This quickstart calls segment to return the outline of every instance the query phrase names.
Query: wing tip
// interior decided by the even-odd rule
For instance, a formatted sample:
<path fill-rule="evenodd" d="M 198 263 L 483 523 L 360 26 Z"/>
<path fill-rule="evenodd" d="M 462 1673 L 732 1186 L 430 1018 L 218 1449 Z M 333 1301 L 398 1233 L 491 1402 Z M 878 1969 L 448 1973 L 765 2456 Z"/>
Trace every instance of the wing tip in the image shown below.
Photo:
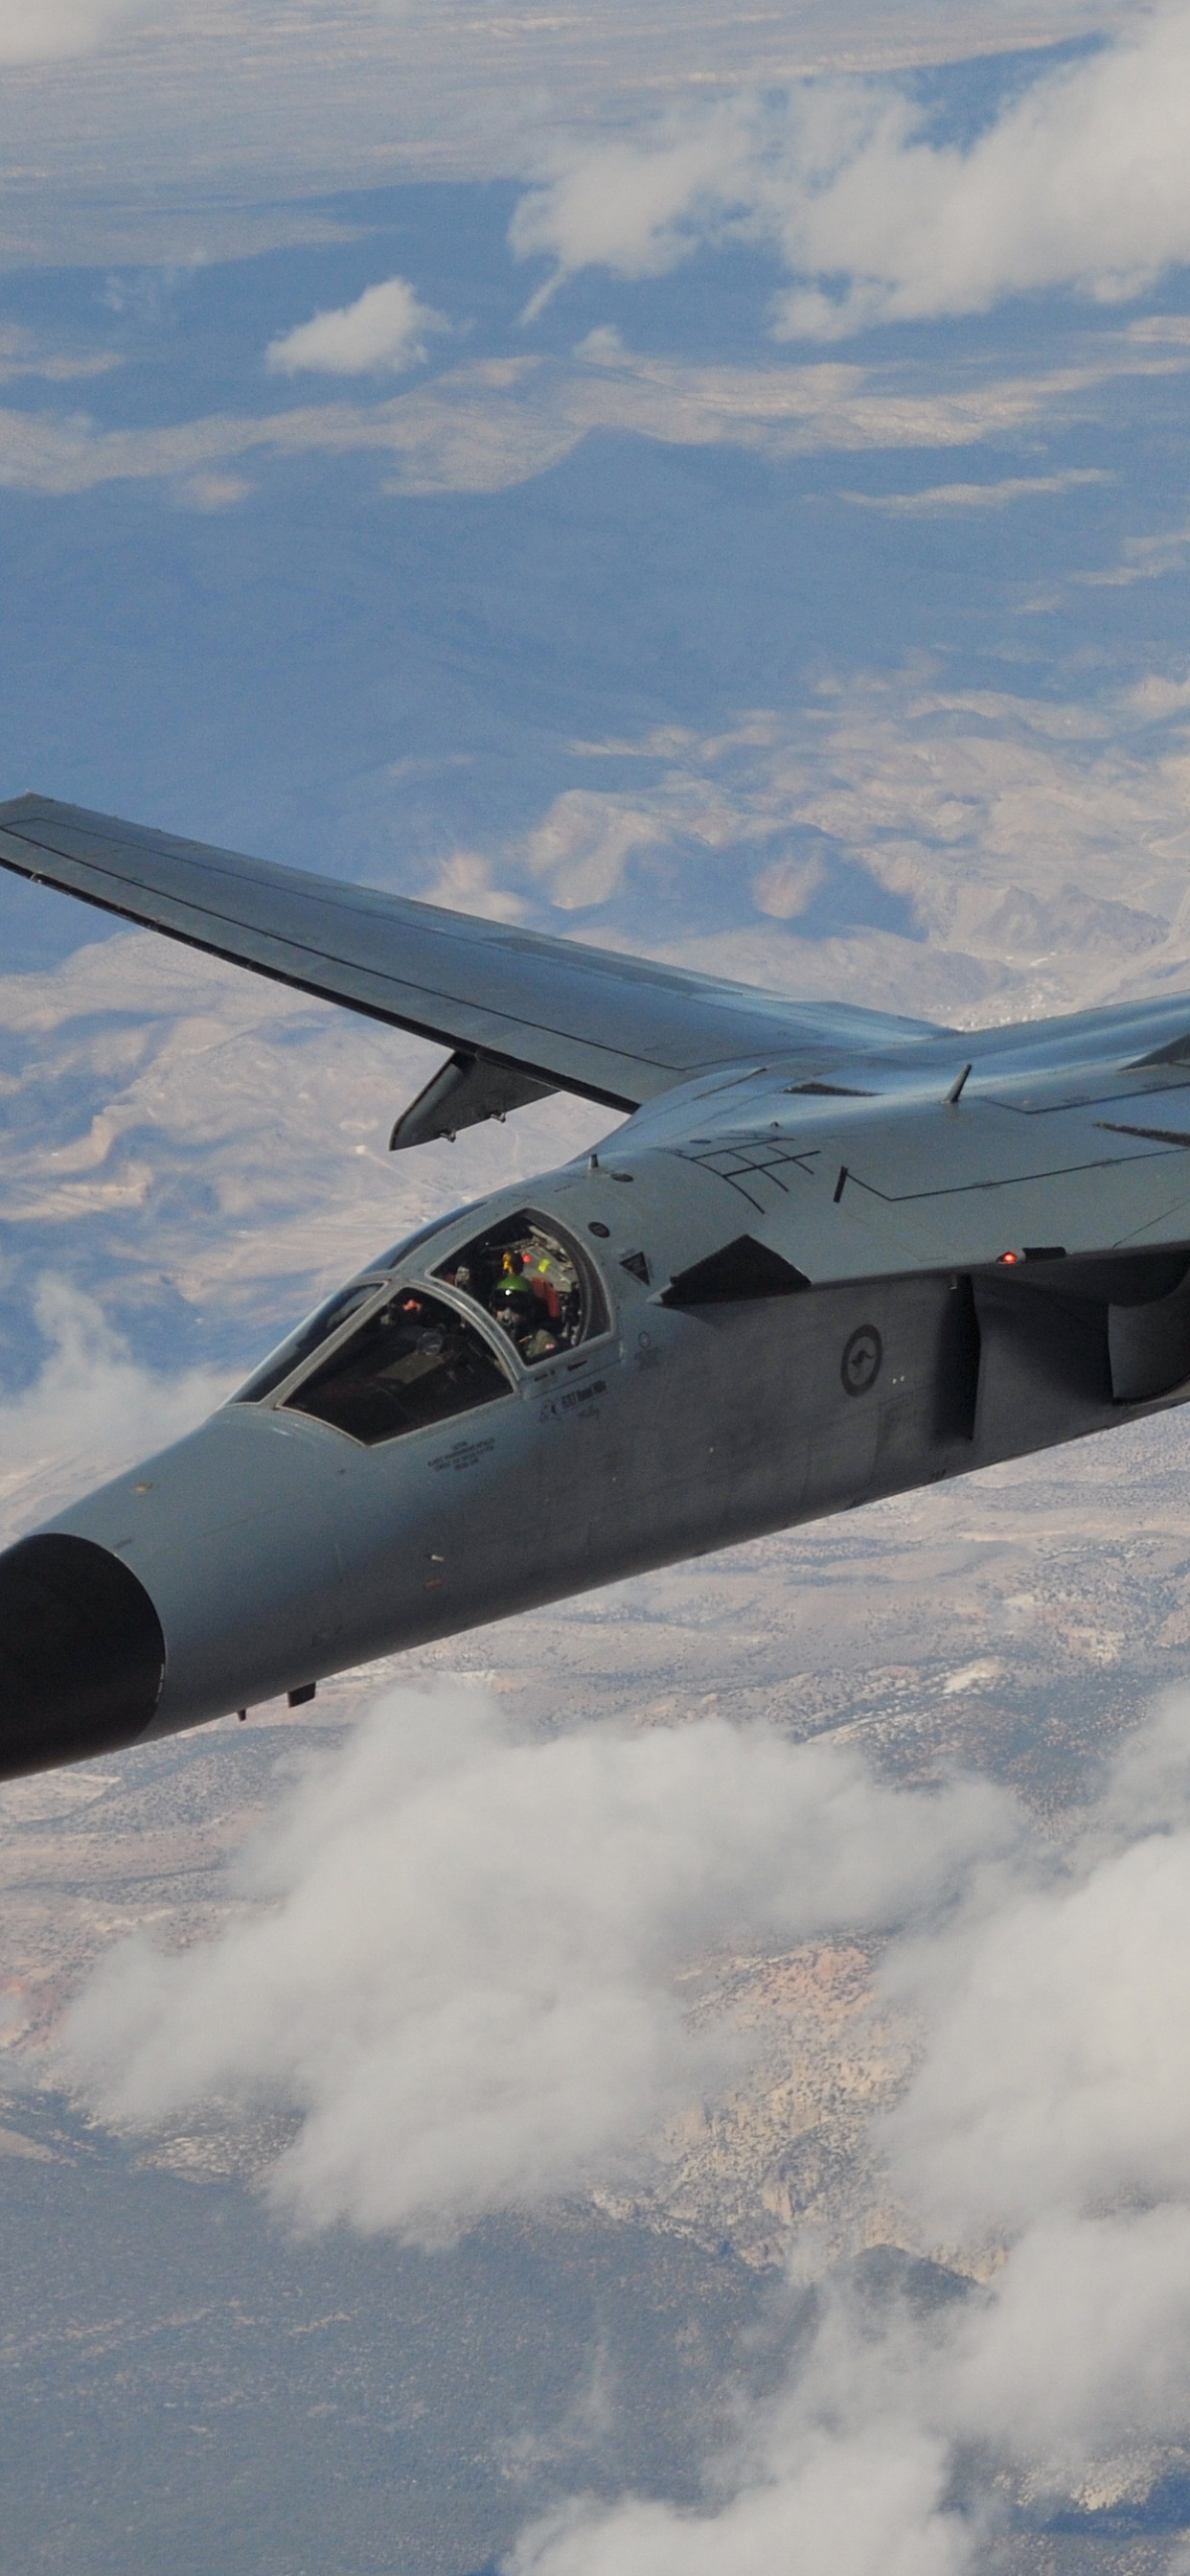
<path fill-rule="evenodd" d="M 0 830 L 12 822 L 32 819 L 53 810 L 55 801 L 33 790 L 29 790 L 16 797 L 0 803 Z"/>

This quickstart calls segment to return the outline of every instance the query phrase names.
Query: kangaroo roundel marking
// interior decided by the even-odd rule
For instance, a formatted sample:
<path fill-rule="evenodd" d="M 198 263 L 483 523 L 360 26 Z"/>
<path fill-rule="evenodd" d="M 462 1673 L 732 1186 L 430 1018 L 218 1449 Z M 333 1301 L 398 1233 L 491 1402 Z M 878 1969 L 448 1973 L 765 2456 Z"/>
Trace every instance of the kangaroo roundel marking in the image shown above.
<path fill-rule="evenodd" d="M 880 1334 L 873 1325 L 865 1325 L 856 1329 L 849 1338 L 843 1351 L 840 1374 L 843 1387 L 849 1395 L 858 1396 L 869 1390 L 876 1381 L 882 1364 L 883 1348 Z"/>

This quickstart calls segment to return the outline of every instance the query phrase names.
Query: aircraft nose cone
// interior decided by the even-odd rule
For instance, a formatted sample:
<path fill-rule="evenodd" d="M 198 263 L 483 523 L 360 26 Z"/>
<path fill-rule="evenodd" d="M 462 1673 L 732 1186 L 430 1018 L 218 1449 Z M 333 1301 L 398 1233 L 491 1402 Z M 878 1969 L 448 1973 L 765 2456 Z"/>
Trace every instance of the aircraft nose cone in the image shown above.
<path fill-rule="evenodd" d="M 0 1779 L 115 1750 L 134 1741 L 149 1723 L 160 1695 L 166 1652 L 161 1624 L 147 1592 L 121 1559 L 94 1542 L 71 1535 L 50 1533 L 27 1538 L 0 1555 Z"/>

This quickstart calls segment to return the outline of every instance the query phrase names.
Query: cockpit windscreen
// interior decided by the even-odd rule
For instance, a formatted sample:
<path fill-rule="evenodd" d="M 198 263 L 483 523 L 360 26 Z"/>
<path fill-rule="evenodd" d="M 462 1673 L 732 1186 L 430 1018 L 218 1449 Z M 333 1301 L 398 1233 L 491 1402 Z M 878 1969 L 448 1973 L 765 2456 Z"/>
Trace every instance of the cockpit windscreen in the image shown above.
<path fill-rule="evenodd" d="M 280 1345 L 237 1393 L 233 1400 L 241 1403 L 262 1402 L 347 1321 L 351 1315 L 375 1297 L 382 1281 L 370 1276 L 338 1290 Z"/>
<path fill-rule="evenodd" d="M 451 1304 L 409 1286 L 398 1291 L 367 1315 L 283 1401 L 286 1409 L 306 1413 L 369 1446 L 433 1424 L 512 1393 L 511 1381 L 480 1333 Z"/>

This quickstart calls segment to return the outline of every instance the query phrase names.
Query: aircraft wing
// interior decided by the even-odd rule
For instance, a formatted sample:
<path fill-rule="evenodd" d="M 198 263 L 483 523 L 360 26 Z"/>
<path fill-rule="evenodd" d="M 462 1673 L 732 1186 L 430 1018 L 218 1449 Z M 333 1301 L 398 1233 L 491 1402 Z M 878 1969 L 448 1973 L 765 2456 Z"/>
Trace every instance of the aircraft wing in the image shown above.
<path fill-rule="evenodd" d="M 451 1047 L 457 1056 L 398 1125 L 393 1142 L 412 1143 L 491 1113 L 484 1100 L 504 1108 L 559 1087 L 628 1110 L 711 1067 L 800 1053 L 816 1061 L 939 1035 L 931 1025 L 844 1006 L 802 1005 L 776 995 L 209 847 L 30 794 L 0 807 L 0 865 L 281 982 Z M 484 1077 L 484 1068 L 504 1069 L 503 1087 Z"/>

